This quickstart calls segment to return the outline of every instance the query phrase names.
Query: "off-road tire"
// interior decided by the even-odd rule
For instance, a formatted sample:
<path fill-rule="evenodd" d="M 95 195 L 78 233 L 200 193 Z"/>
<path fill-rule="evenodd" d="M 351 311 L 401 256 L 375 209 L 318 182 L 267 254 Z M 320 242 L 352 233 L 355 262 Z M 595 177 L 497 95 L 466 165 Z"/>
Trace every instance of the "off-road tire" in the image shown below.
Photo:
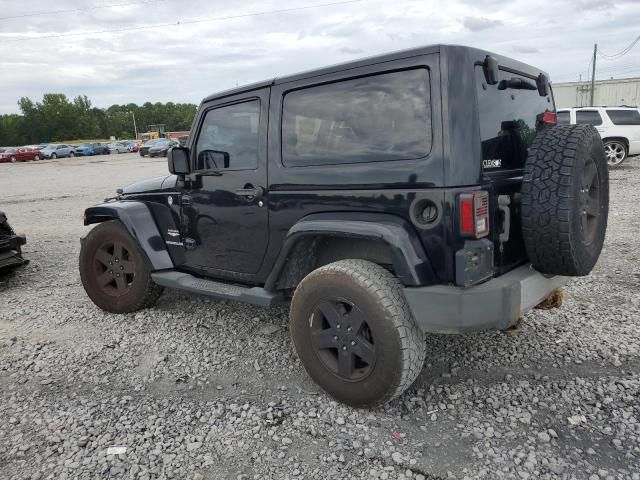
<path fill-rule="evenodd" d="M 583 276 L 589 274 L 599 257 L 606 232 L 609 196 L 608 168 L 602 142 L 596 129 L 589 125 L 558 125 L 539 131 L 529 149 L 521 192 L 522 233 L 527 253 L 535 269 L 545 274 L 572 276 Z M 582 218 L 585 211 L 593 212 L 588 217 Z M 598 202 L 591 200 L 596 193 Z"/>
<path fill-rule="evenodd" d="M 139 246 L 119 220 L 111 220 L 99 224 L 91 230 L 82 242 L 79 260 L 79 268 L 81 280 L 86 293 L 97 306 L 104 310 L 114 313 L 129 313 L 153 306 L 162 293 L 164 288 L 152 282 L 148 261 Z M 127 249 L 130 259 L 135 265 L 135 275 L 125 294 L 118 296 L 109 295 L 98 285 L 96 267 L 96 255 L 101 246 L 110 241 L 118 241 Z"/>
<path fill-rule="evenodd" d="M 422 368 L 426 352 L 425 336 L 415 322 L 398 281 L 391 273 L 374 263 L 356 258 L 334 262 L 314 270 L 303 279 L 295 290 L 290 309 L 291 336 L 294 347 L 304 367 L 316 383 L 337 400 L 355 407 L 374 407 L 385 403 L 401 395 L 415 380 Z M 365 377 L 357 380 L 347 380 L 328 368 L 322 360 L 311 339 L 313 325 L 318 306 L 332 299 L 343 299 L 352 303 L 364 314 L 375 350 L 375 362 Z"/>

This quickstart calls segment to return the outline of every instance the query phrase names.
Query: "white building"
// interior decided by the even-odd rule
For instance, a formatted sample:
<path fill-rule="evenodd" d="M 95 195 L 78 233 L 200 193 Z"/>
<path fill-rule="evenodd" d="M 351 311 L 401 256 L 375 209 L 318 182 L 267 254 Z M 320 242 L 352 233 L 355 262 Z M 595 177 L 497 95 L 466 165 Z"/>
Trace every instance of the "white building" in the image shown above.
<path fill-rule="evenodd" d="M 633 78 L 604 80 L 596 80 L 595 85 L 594 106 L 640 106 L 640 77 Z M 591 82 L 587 81 L 573 82 L 553 83 L 553 90 L 556 106 L 556 108 L 562 108 L 580 106 L 590 106 Z"/>

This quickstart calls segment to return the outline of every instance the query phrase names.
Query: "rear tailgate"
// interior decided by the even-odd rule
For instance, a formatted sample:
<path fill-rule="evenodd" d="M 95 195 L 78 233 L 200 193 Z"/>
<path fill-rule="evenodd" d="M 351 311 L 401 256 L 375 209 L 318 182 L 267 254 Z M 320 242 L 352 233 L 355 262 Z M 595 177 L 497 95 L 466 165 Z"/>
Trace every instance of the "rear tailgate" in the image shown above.
<path fill-rule="evenodd" d="M 535 78 L 507 70 L 501 65 L 497 84 L 491 85 L 486 82 L 483 67 L 478 64 L 475 68 L 476 86 L 482 147 L 482 161 L 484 188 L 490 192 L 491 218 L 491 226 L 490 238 L 494 244 L 494 264 L 495 274 L 500 275 L 527 261 L 527 257 L 522 237 L 520 219 L 519 193 L 528 149 L 536 135 L 538 128 L 545 126 L 539 121 L 545 111 L 555 111 L 552 94 L 541 96 L 537 90 Z M 519 81 L 510 81 L 515 78 Z"/>

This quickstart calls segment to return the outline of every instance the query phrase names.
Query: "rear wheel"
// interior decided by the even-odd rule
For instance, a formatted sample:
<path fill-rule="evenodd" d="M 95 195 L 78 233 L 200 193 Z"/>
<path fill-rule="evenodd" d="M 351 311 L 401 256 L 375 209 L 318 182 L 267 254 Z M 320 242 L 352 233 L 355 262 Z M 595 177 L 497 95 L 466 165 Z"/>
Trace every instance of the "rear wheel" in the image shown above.
<path fill-rule="evenodd" d="M 40 160 L 40 156 L 39 155 L 35 155 L 34 158 L 35 162 L 36 161 Z"/>
<path fill-rule="evenodd" d="M 397 279 L 381 266 L 364 260 L 342 260 L 322 267 L 310 273 L 297 287 L 291 305 L 291 336 L 296 351 L 304 367 L 317 384 L 338 400 L 354 407 L 369 407 L 383 404 L 402 394 L 413 382 L 421 371 L 426 349 L 424 333 L 417 327 Z"/>
<path fill-rule="evenodd" d="M 618 166 L 626 159 L 628 152 L 626 145 L 622 142 L 617 140 L 608 140 L 604 142 L 604 146 L 605 154 L 607 158 L 607 162 L 609 166 L 614 167 Z"/>
<path fill-rule="evenodd" d="M 82 283 L 88 295 L 96 305 L 104 310 L 115 313 L 123 313 L 132 312 L 152 306 L 164 290 L 152 281 L 149 267 L 142 251 L 123 225 L 117 219 L 98 224 L 82 242 L 79 263 L 79 267 Z"/>
<path fill-rule="evenodd" d="M 70 152 L 69 155 L 70 158 L 72 158 L 76 155 L 75 154 L 74 152 Z"/>
<path fill-rule="evenodd" d="M 12 163 L 16 163 L 17 160 L 15 156 L 12 156 L 10 159 L 10 160 Z"/>

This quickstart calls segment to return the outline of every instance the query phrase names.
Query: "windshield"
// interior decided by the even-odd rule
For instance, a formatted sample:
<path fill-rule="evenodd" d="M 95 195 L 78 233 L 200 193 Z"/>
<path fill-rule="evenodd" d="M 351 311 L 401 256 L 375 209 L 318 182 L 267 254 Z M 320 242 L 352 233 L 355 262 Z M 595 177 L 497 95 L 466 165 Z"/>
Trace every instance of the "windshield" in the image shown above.
<path fill-rule="evenodd" d="M 13 148 L 6 148 L 4 151 L 4 153 L 13 153 L 17 151 L 17 149 L 12 147 Z"/>
<path fill-rule="evenodd" d="M 82 144 L 77 148 L 87 148 L 91 146 L 90 144 Z"/>
<path fill-rule="evenodd" d="M 537 89 L 504 88 L 500 89 L 500 81 L 507 80 L 507 85 L 514 84 L 511 79 L 521 79 L 535 86 L 535 79 L 500 70 L 498 79 L 499 83 L 495 85 L 487 85 L 482 66 L 477 66 L 475 70 L 477 98 L 478 105 L 483 167 L 484 172 L 510 169 L 523 168 L 526 158 L 528 149 L 536 136 L 538 116 L 546 111 L 555 111 L 553 100 L 550 92 L 548 96 L 540 96 Z"/>
<path fill-rule="evenodd" d="M 156 145 L 165 141 L 167 140 L 163 138 L 161 139 L 153 139 L 148 141 L 143 145 L 146 146 L 151 146 Z"/>

